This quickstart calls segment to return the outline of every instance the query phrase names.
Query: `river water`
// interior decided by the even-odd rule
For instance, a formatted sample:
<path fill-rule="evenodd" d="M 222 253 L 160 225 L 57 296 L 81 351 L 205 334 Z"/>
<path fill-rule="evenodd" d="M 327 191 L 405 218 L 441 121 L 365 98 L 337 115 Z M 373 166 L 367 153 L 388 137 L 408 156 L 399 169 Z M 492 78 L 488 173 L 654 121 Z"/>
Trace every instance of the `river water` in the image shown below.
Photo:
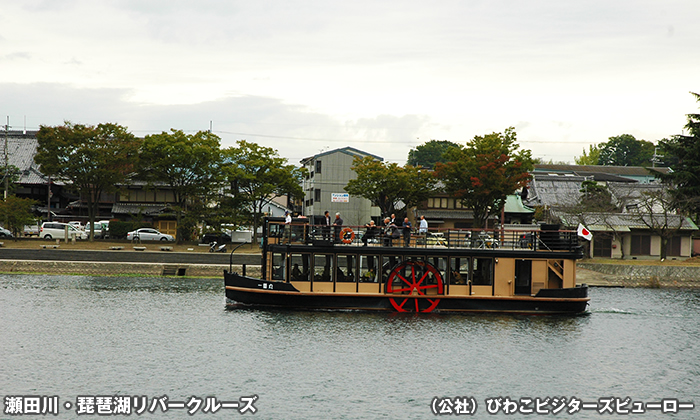
<path fill-rule="evenodd" d="M 679 408 L 700 402 L 700 290 L 592 288 L 590 314 L 578 316 L 441 315 L 404 315 L 349 312 L 308 312 L 226 309 L 222 279 L 202 280 L 168 278 L 2 275 L 0 281 L 0 418 L 92 418 L 98 411 L 116 417 L 150 417 L 189 418 L 332 419 L 411 419 L 464 417 L 453 414 L 475 410 L 474 418 L 535 418 L 541 415 L 524 413 L 538 408 L 549 417 L 582 419 L 620 416 L 626 410 L 641 418 L 700 418 L 700 408 Z M 29 414 L 12 416 L 8 410 L 20 409 Z M 31 414 L 43 410 L 57 415 Z"/>

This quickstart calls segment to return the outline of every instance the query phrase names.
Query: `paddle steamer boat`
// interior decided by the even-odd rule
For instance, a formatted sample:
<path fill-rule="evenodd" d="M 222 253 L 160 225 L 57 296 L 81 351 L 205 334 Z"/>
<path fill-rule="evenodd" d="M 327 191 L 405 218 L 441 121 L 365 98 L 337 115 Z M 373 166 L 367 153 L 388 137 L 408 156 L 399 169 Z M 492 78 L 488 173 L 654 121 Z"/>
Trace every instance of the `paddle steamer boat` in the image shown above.
<path fill-rule="evenodd" d="M 292 225 L 285 226 L 283 218 L 266 218 L 263 225 L 261 278 L 254 278 L 230 269 L 224 272 L 227 304 L 235 306 L 252 306 L 302 309 L 416 312 L 500 312 L 534 314 L 572 314 L 585 312 L 589 299 L 587 285 L 576 285 L 576 260 L 584 256 L 575 231 L 552 230 L 551 225 L 528 231 L 463 229 L 431 230 L 427 233 L 405 236 L 377 227 L 327 227 L 311 225 L 307 219 L 295 219 Z"/>

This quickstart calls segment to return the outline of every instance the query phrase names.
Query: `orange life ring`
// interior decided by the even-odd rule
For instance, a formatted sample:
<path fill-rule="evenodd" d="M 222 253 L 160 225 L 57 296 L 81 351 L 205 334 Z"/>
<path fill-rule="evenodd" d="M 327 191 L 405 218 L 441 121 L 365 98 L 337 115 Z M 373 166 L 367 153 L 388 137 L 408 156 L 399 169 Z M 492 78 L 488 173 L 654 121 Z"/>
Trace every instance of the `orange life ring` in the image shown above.
<path fill-rule="evenodd" d="M 351 228 L 347 227 L 342 229 L 339 235 L 340 235 L 340 239 L 344 244 L 348 244 L 352 243 L 355 237 L 355 233 L 354 232 Z"/>

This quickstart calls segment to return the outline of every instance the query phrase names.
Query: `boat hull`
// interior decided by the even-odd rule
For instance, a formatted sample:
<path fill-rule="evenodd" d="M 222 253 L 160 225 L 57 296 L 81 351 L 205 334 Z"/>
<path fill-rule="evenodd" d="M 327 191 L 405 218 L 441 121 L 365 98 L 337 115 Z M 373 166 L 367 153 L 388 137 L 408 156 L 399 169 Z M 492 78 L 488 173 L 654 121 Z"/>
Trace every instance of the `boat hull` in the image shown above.
<path fill-rule="evenodd" d="M 503 297 L 493 296 L 410 295 L 404 294 L 374 293 L 336 293 L 300 292 L 291 283 L 269 281 L 243 276 L 236 273 L 224 272 L 227 299 L 230 305 L 269 307 L 315 310 L 353 310 L 403 312 L 486 312 L 540 314 L 573 314 L 585 312 L 588 304 L 588 287 L 584 285 L 568 289 L 549 289 L 542 295 L 532 296 L 528 295 Z"/>

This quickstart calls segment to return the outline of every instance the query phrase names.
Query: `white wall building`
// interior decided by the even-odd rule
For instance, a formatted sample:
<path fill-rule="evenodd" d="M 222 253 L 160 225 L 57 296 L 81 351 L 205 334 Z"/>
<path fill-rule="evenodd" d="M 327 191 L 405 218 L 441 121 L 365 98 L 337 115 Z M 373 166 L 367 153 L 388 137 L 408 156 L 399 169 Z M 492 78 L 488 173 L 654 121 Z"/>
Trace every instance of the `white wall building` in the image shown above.
<path fill-rule="evenodd" d="M 304 181 L 304 191 L 303 214 L 310 218 L 316 223 L 320 223 L 319 219 L 323 216 L 325 211 L 329 211 L 334 220 L 336 212 L 340 212 L 346 226 L 356 226 L 363 225 L 369 221 L 372 216 L 379 216 L 379 208 L 371 205 L 370 201 L 364 198 L 353 196 L 345 192 L 344 188 L 349 180 L 356 178 L 356 173 L 351 169 L 355 157 L 363 158 L 369 156 L 379 161 L 384 161 L 381 157 L 367 153 L 351 147 L 346 147 L 323 152 L 301 160 L 301 164 L 308 170 L 308 176 Z"/>

